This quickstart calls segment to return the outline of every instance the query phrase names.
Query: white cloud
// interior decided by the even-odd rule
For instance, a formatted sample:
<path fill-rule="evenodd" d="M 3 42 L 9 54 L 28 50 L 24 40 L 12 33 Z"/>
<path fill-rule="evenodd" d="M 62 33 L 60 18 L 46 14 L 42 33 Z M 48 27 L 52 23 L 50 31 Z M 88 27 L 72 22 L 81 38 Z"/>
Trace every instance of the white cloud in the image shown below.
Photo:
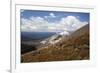
<path fill-rule="evenodd" d="M 47 17 L 49 16 L 44 16 L 45 19 L 49 18 Z"/>
<path fill-rule="evenodd" d="M 61 35 L 69 35 L 69 32 L 65 31 L 58 33 Z"/>
<path fill-rule="evenodd" d="M 44 16 L 45 19 L 54 18 L 57 16 L 53 13 L 49 13 L 49 15 L 48 16 Z"/>
<path fill-rule="evenodd" d="M 50 13 L 49 15 L 53 18 L 55 18 L 56 17 L 54 13 Z"/>
<path fill-rule="evenodd" d="M 88 22 L 84 22 L 80 21 L 77 17 L 73 16 L 68 16 L 63 18 L 62 18 L 60 22 L 60 24 L 66 27 L 67 27 L 68 30 L 76 30 L 87 24 L 88 24 Z"/>
<path fill-rule="evenodd" d="M 24 31 L 29 31 L 27 32 L 33 31 L 37 31 L 52 32 L 56 32 L 67 31 L 76 30 L 83 26 L 87 24 L 87 22 L 81 22 L 77 17 L 73 16 L 66 16 L 68 17 L 61 18 L 61 20 L 57 22 L 49 22 L 42 17 L 31 17 L 28 19 L 22 18 L 21 21 L 21 30 Z M 53 17 L 55 15 L 51 13 L 50 15 Z"/>

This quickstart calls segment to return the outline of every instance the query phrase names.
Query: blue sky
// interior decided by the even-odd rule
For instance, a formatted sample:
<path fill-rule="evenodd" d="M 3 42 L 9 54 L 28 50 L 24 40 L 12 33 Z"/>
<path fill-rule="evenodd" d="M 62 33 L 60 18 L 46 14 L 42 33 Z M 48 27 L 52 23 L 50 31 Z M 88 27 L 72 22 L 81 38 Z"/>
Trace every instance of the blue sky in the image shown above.
<path fill-rule="evenodd" d="M 68 12 L 54 11 L 45 11 L 31 10 L 25 10 L 21 9 L 21 21 L 22 31 L 54 31 L 54 32 L 58 31 L 62 31 L 69 30 L 67 31 L 74 30 L 75 30 L 79 28 L 79 26 L 82 27 L 84 25 L 89 23 L 89 19 L 90 19 L 89 13 L 84 13 L 80 12 L 82 13 L 76 12 Z M 59 27 L 61 26 L 62 28 Z M 46 28 L 47 26 L 47 30 Z M 49 28 L 50 26 L 50 30 Z"/>

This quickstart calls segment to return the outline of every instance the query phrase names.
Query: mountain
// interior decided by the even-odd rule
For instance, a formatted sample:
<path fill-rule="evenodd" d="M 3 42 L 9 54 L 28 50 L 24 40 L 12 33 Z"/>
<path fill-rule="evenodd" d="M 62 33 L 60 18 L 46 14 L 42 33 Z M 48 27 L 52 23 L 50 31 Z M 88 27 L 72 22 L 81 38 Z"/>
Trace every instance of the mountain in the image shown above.
<path fill-rule="evenodd" d="M 44 46 L 38 48 L 38 50 L 30 52 L 26 54 L 24 54 L 21 56 L 22 60 L 22 62 L 37 62 L 52 61 L 59 61 L 74 60 L 88 60 L 89 58 L 89 50 L 90 52 L 89 43 L 90 45 L 89 40 L 89 24 L 86 25 L 79 29 L 69 35 L 68 34 L 58 35 L 59 34 L 49 37 L 51 38 L 49 38 L 43 41 L 47 41 L 46 42 L 41 44 Z M 50 43 L 51 42 L 53 43 Z"/>
<path fill-rule="evenodd" d="M 62 32 L 61 32 L 54 35 L 40 42 L 42 46 L 43 45 L 50 45 L 55 44 L 59 42 L 65 37 L 69 35 L 70 33 L 66 31 Z"/>
<path fill-rule="evenodd" d="M 89 46 L 89 25 L 85 25 L 87 26 L 84 26 L 81 28 L 77 30 L 70 35 L 64 38 L 61 43 L 63 44 L 66 43 L 66 45 L 70 44 L 76 46 L 78 46 L 82 44 L 88 44 Z"/>

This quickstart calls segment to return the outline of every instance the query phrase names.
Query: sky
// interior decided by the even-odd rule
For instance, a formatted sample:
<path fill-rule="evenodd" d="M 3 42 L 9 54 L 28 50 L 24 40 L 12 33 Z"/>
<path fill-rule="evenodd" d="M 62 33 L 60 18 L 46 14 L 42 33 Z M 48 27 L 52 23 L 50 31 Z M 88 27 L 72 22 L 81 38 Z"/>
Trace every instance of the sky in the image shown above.
<path fill-rule="evenodd" d="M 70 31 L 74 31 L 88 24 L 89 24 L 89 20 L 90 18 L 89 13 L 84 13 L 80 12 L 82 13 L 76 12 L 69 12 L 53 11 L 47 11 L 31 10 L 25 10 L 21 9 L 20 12 L 20 17 L 21 21 L 20 19 L 21 23 L 20 21 L 21 25 L 21 31 L 24 32 L 57 32 Z"/>

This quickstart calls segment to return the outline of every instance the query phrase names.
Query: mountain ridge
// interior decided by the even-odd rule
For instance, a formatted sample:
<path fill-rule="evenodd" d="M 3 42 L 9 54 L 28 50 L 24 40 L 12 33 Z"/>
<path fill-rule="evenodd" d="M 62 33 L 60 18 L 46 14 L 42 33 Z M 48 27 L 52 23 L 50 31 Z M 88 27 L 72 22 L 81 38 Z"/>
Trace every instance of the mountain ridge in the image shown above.
<path fill-rule="evenodd" d="M 39 47 L 37 51 L 35 51 L 22 55 L 22 62 L 36 62 L 51 61 L 57 61 L 72 60 L 88 60 L 89 58 L 89 43 L 90 45 L 89 40 L 89 24 L 86 25 L 72 33 L 71 35 L 63 37 L 60 41 L 51 45 L 47 45 L 41 48 Z"/>

